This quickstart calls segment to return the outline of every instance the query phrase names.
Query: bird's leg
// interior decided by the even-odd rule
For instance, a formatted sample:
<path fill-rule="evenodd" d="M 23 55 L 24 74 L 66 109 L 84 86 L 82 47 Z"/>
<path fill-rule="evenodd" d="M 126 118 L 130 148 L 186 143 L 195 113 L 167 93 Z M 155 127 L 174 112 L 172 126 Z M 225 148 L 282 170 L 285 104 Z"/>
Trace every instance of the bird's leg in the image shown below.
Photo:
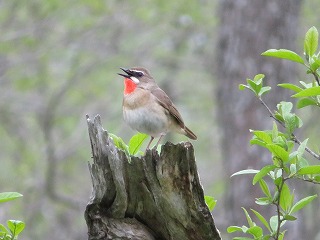
<path fill-rule="evenodd" d="M 148 150 L 152 141 L 154 140 L 154 137 L 152 135 L 151 138 L 146 148 L 146 150 Z"/>
<path fill-rule="evenodd" d="M 161 134 L 159 139 L 155 146 L 154 145 L 153 149 L 157 149 L 157 147 L 161 140 L 164 135 L 165 134 Z"/>

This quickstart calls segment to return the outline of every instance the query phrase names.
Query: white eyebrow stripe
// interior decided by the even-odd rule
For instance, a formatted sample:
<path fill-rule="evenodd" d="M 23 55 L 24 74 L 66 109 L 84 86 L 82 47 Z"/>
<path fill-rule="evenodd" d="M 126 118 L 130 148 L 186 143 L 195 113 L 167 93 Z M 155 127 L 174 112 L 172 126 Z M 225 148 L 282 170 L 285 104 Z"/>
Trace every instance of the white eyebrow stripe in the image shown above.
<path fill-rule="evenodd" d="M 135 77 L 131 76 L 130 78 L 134 83 L 138 84 L 140 81 Z"/>
<path fill-rule="evenodd" d="M 135 70 L 131 70 L 132 72 L 136 72 L 144 74 L 144 72 L 143 71 Z"/>

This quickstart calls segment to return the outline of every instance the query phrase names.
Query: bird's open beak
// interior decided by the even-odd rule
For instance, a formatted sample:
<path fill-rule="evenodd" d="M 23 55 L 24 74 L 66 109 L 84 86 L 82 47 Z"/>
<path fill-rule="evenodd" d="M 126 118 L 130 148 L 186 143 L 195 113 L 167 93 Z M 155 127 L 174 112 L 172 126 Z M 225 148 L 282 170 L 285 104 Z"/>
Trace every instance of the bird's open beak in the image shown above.
<path fill-rule="evenodd" d="M 130 70 L 122 68 L 119 68 L 127 74 L 119 73 L 117 74 L 121 76 L 122 76 L 126 78 L 130 78 L 132 75 L 132 73 L 130 73 Z"/>

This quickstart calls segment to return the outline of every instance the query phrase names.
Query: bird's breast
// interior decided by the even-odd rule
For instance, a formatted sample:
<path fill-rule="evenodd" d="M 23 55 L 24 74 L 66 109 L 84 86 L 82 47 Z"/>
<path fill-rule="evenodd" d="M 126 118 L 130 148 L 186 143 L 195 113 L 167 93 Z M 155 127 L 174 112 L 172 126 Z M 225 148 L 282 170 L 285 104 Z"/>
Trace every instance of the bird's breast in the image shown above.
<path fill-rule="evenodd" d="M 133 92 L 129 94 L 124 94 L 123 99 L 123 107 L 127 109 L 134 109 L 145 106 L 145 105 L 149 104 L 152 99 L 151 93 L 148 91 L 144 89 L 139 88 L 135 88 L 137 89 Z"/>
<path fill-rule="evenodd" d="M 156 99 L 149 91 L 142 89 L 139 91 L 129 95 L 124 95 L 123 104 L 123 116 L 126 123 L 132 128 L 144 133 L 146 133 L 152 136 L 157 136 L 167 131 L 169 127 L 168 115 L 163 107 L 158 103 Z"/>

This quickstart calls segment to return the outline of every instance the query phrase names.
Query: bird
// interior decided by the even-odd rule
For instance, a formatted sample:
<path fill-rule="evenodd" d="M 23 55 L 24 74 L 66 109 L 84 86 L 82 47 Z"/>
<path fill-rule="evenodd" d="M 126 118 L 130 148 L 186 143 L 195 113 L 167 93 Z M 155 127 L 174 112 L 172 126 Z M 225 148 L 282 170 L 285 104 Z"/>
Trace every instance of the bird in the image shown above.
<path fill-rule="evenodd" d="M 151 138 L 146 148 L 148 150 L 153 140 L 159 137 L 158 141 L 154 147 L 156 149 L 162 138 L 164 136 L 169 132 L 176 132 L 184 135 L 191 139 L 196 140 L 197 136 L 186 126 L 179 112 L 166 93 L 156 84 L 155 80 L 147 69 L 142 67 L 134 67 L 128 69 L 120 68 L 124 73 L 117 73 L 124 78 L 124 87 L 122 108 L 124 121 L 133 129 L 151 136 Z"/>

